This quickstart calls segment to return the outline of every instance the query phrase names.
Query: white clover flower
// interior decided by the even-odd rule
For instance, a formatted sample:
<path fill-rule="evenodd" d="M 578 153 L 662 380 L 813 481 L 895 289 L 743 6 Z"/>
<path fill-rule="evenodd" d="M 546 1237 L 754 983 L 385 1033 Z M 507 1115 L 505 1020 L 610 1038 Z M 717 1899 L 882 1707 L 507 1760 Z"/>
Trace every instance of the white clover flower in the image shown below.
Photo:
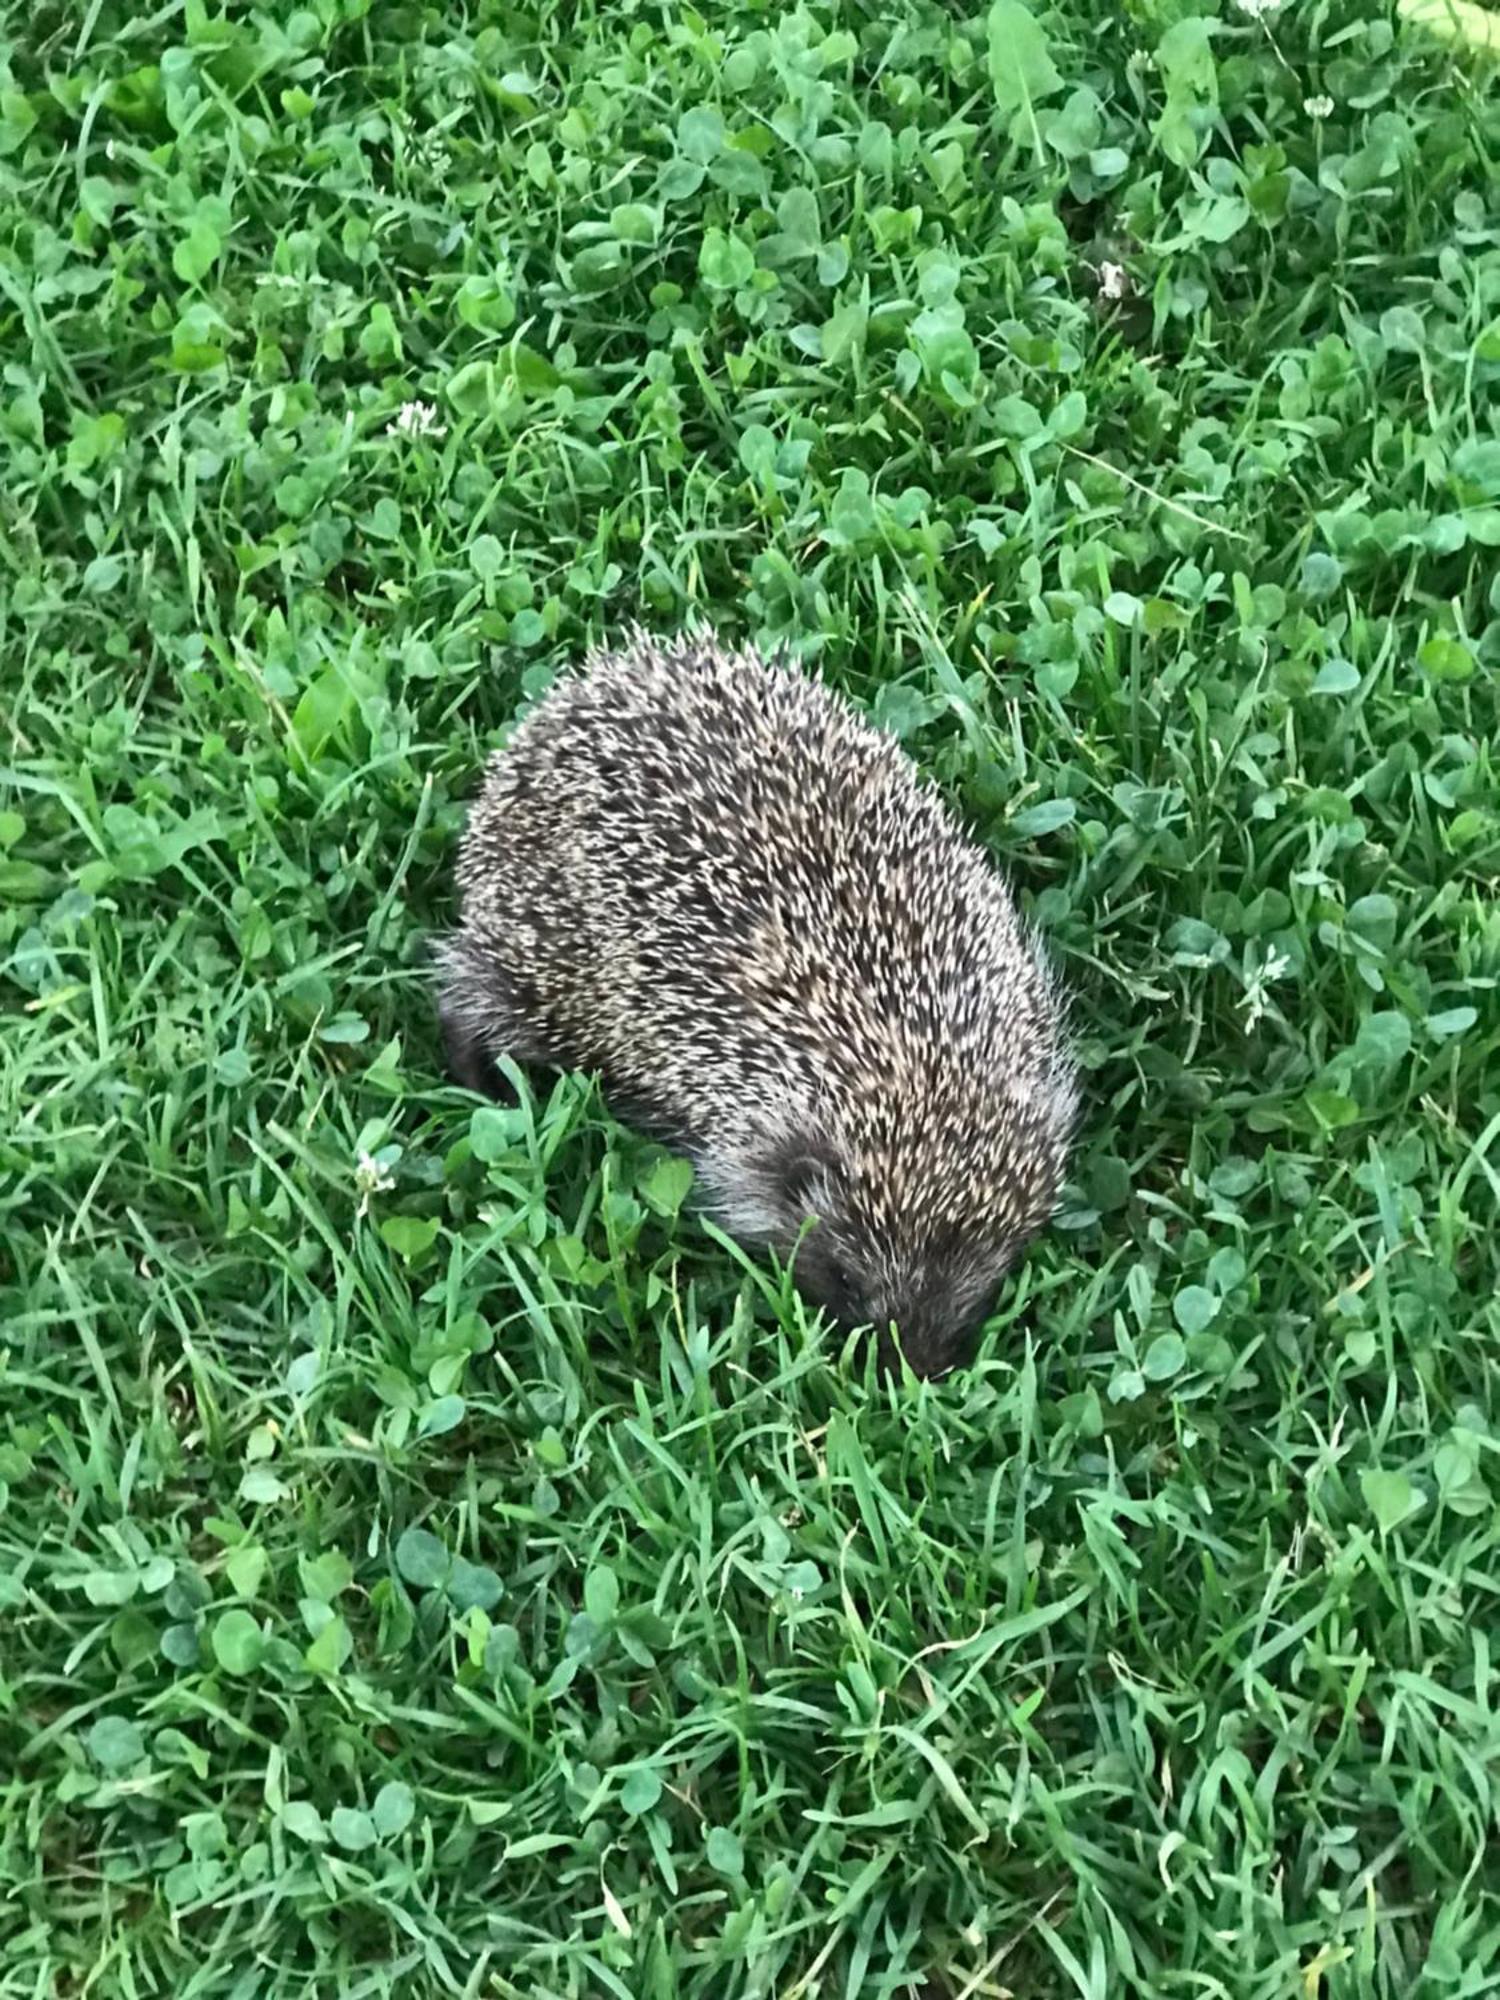
<path fill-rule="evenodd" d="M 1098 267 L 1098 296 L 1106 300 L 1117 301 L 1126 297 L 1129 289 L 1128 275 L 1122 265 L 1105 260 Z"/>
<path fill-rule="evenodd" d="M 1244 997 L 1236 1004 L 1246 1010 L 1245 1031 L 1251 1031 L 1270 1010 L 1271 1003 L 1268 988 L 1283 977 L 1292 965 L 1290 957 L 1273 949 L 1257 969 L 1246 973 Z"/>
<path fill-rule="evenodd" d="M 387 427 L 387 435 L 422 436 L 439 439 L 446 435 L 447 427 L 440 421 L 435 405 L 419 400 L 405 402 L 397 415 Z"/>
<path fill-rule="evenodd" d="M 1234 0 L 1241 12 L 1253 19 L 1259 19 L 1278 13 L 1284 0 Z"/>
<path fill-rule="evenodd" d="M 357 1158 L 354 1178 L 355 1188 L 360 1197 L 357 1219 L 361 1219 L 368 1213 L 371 1200 L 375 1194 L 389 1191 L 395 1184 L 393 1177 L 379 1159 L 365 1150 L 361 1150 Z"/>
<path fill-rule="evenodd" d="M 1315 120 L 1322 120 L 1331 116 L 1335 108 L 1334 100 L 1325 93 L 1304 98 L 1303 109 L 1306 115 Z"/>

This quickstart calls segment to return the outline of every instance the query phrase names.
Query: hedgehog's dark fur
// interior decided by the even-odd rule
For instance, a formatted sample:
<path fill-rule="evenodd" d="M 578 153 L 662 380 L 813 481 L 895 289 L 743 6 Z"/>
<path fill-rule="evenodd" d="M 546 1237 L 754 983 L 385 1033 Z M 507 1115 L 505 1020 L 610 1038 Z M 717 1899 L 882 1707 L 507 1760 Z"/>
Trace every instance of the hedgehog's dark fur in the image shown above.
<path fill-rule="evenodd" d="M 707 1205 L 732 1235 L 791 1254 L 799 1288 L 845 1326 L 899 1327 L 904 1355 L 919 1373 L 938 1373 L 958 1359 L 1008 1267 L 1054 1207 L 1076 1102 L 1056 991 L 1004 884 L 893 741 L 800 673 L 695 637 L 664 645 L 639 636 L 557 684 L 490 765 L 461 848 L 462 929 L 441 947 L 443 1021 L 456 1076 L 493 1090 L 496 1058 L 599 1071 L 618 1108 L 691 1156 Z"/>

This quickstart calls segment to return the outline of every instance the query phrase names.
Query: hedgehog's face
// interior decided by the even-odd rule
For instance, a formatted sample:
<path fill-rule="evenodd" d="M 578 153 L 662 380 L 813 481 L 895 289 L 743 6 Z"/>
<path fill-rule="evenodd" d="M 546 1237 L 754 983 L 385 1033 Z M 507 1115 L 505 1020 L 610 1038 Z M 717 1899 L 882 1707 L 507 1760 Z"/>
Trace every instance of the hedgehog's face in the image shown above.
<path fill-rule="evenodd" d="M 781 1185 L 785 1241 L 797 1244 L 794 1271 L 798 1289 L 844 1330 L 871 1329 L 882 1368 L 895 1367 L 897 1345 L 915 1374 L 937 1376 L 966 1360 L 1004 1277 L 1046 1214 L 1008 1219 L 991 1228 L 925 1214 L 893 1218 L 878 1195 L 865 1192 L 826 1157 L 809 1153 L 785 1163 Z"/>
<path fill-rule="evenodd" d="M 1014 1253 L 1007 1251 L 993 1263 L 977 1260 L 971 1248 L 937 1239 L 903 1260 L 892 1257 L 887 1245 L 834 1216 L 803 1240 L 796 1255 L 795 1274 L 799 1290 L 843 1330 L 870 1329 L 881 1370 L 895 1370 L 898 1350 L 917 1376 L 939 1376 L 967 1359 Z"/>

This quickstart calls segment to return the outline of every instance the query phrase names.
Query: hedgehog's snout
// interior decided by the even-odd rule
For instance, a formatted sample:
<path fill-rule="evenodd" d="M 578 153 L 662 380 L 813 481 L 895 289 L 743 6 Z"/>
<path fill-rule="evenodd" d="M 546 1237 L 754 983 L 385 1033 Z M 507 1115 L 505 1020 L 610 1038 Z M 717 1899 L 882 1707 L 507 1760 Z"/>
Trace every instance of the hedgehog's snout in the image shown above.
<path fill-rule="evenodd" d="M 894 1311 L 873 1313 L 870 1321 L 876 1344 L 877 1367 L 882 1374 L 896 1374 L 902 1357 L 915 1375 L 930 1378 L 944 1375 L 968 1359 L 990 1303 L 988 1296 L 978 1307 L 961 1297 L 923 1291 L 904 1307 L 898 1302 Z"/>
<path fill-rule="evenodd" d="M 935 1341 L 920 1334 L 913 1337 L 903 1332 L 898 1322 L 892 1321 L 883 1331 L 872 1327 L 877 1374 L 882 1378 L 899 1377 L 903 1360 L 916 1376 L 931 1379 L 943 1377 L 967 1357 L 967 1343 L 939 1339 Z"/>
<path fill-rule="evenodd" d="M 894 1262 L 887 1247 L 862 1258 L 847 1239 L 824 1226 L 806 1238 L 797 1256 L 796 1273 L 798 1288 L 844 1332 L 865 1331 L 874 1342 L 879 1373 L 897 1374 L 901 1357 L 918 1377 L 942 1376 L 966 1359 L 992 1302 L 998 1278 L 977 1280 L 969 1267 L 946 1257 L 921 1255 Z"/>

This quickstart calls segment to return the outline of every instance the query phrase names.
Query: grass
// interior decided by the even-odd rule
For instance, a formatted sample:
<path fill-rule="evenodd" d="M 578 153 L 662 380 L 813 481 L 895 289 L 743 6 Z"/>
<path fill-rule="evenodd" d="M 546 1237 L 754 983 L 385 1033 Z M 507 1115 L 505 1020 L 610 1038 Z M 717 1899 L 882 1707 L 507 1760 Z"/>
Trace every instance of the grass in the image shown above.
<path fill-rule="evenodd" d="M 1500 1991 L 1500 908 L 1499 107 L 1476 54 L 1354 0 L 977 8 L 898 0 L 793 9 L 314 0 L 300 8 L 39 0 L 3 10 L 0 164 L 0 1996 L 378 1996 L 1115 2000 L 1456 2000 Z M 1064 1212 L 1008 1292 L 972 1371 L 887 1392 L 857 1378 L 772 1275 L 693 1221 L 678 1166 L 613 1125 L 585 1079 L 502 1113 L 443 1082 L 426 970 L 465 801 L 485 750 L 580 648 L 635 616 L 787 645 L 895 729 L 1012 872 L 1074 988 L 1089 1107 Z"/>

